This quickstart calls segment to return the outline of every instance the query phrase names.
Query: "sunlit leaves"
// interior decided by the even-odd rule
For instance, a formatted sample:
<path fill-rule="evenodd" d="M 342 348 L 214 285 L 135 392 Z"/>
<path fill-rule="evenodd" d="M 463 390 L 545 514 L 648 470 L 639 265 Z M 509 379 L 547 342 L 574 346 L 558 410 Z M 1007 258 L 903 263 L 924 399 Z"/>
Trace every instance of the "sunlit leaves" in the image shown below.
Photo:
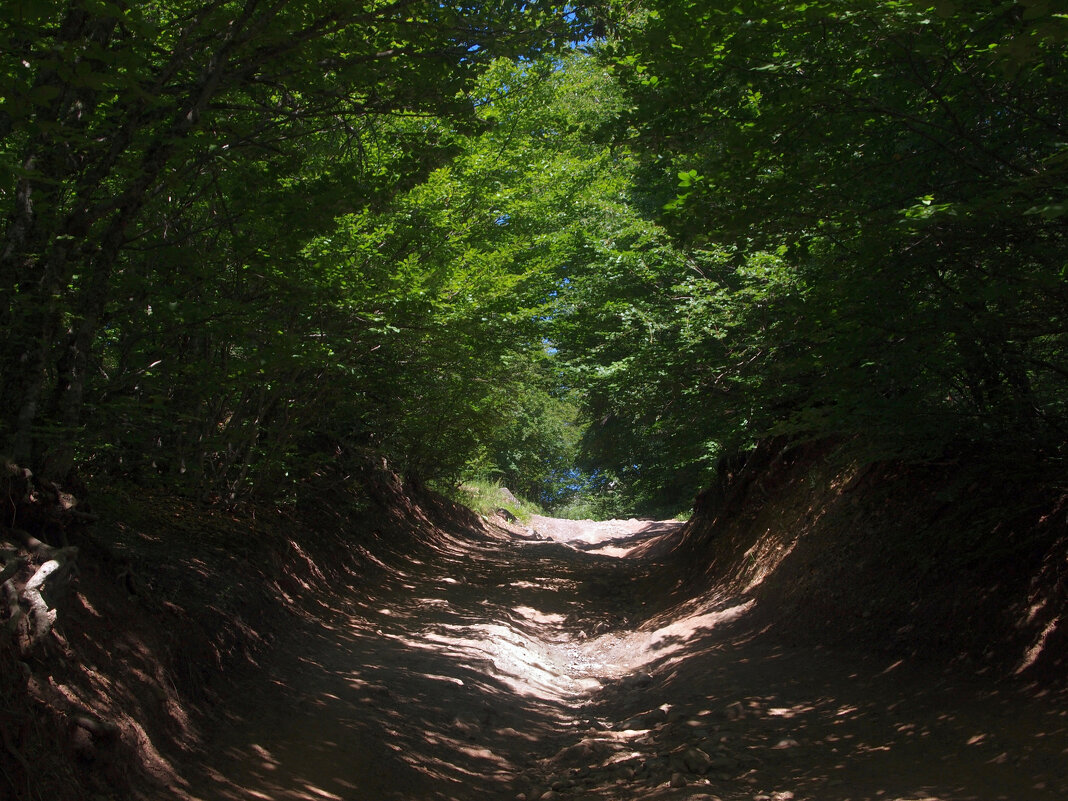
<path fill-rule="evenodd" d="M 475 412 L 493 392 L 467 393 L 464 375 L 493 375 L 504 348 L 503 299 L 524 276 L 520 244 L 482 247 L 460 200 L 449 214 L 448 178 L 426 181 L 485 127 L 468 95 L 481 71 L 500 56 L 533 58 L 584 31 L 585 17 L 554 2 L 504 2 L 482 7 L 435 3 L 341 3 L 325 0 L 266 5 L 191 1 L 129 4 L 100 0 L 57 2 L 8 2 L 0 18 L 0 194 L 8 224 L 0 280 L 4 414 L 0 432 L 19 438 L 19 458 L 30 462 L 33 433 L 63 417 L 65 430 L 76 430 L 84 393 L 96 410 L 94 428 L 81 438 L 85 451 L 126 459 L 132 473 L 143 465 L 236 496 L 276 473 L 313 432 L 390 452 L 402 467 L 454 470 L 493 423 L 480 424 Z M 138 402 L 182 414 L 131 416 Z M 440 460 L 429 458 L 420 435 L 437 436 Z"/>

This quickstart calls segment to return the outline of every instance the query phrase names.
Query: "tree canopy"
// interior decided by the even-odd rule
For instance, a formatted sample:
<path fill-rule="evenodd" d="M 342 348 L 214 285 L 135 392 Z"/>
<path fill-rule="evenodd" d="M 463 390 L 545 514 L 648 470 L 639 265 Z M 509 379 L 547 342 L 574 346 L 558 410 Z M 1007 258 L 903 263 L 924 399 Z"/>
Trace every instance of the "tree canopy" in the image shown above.
<path fill-rule="evenodd" d="M 160 481 L 208 499 L 283 498 L 328 462 L 382 458 L 414 479 L 455 482 L 475 473 L 494 476 L 549 507 L 581 492 L 599 494 L 610 512 L 672 511 L 686 506 L 724 456 L 771 436 L 841 438 L 869 457 L 931 458 L 965 442 L 1017 460 L 1061 464 L 1068 430 L 1068 258 L 1065 201 L 1068 18 L 1048 2 L 858 0 L 769 4 L 655 0 L 576 7 L 556 2 L 212 2 L 148 3 L 18 0 L 0 11 L 0 446 L 10 458 L 61 481 L 74 469 L 102 480 Z"/>
<path fill-rule="evenodd" d="M 614 129 L 641 162 L 634 187 L 637 202 L 667 229 L 686 261 L 636 302 L 615 294 L 650 330 L 622 355 L 603 360 L 614 384 L 599 396 L 606 411 L 597 439 L 632 454 L 655 432 L 686 445 L 661 449 L 662 464 L 671 472 L 773 435 L 848 438 L 872 457 L 930 458 L 966 442 L 1021 462 L 1063 457 L 1066 389 L 1065 337 L 1068 306 L 1064 148 L 1068 19 L 1046 3 L 893 2 L 703 3 L 653 0 L 623 19 L 602 51 L 631 101 Z"/>

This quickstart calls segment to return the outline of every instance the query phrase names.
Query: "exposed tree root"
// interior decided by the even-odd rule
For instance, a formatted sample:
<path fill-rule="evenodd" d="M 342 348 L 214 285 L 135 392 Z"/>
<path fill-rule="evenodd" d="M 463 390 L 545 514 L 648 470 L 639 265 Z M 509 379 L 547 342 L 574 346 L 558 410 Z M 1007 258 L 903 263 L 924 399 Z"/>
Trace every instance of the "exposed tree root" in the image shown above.
<path fill-rule="evenodd" d="M 54 774 L 57 738 L 62 735 L 61 717 L 42 717 L 31 691 L 32 672 L 29 660 L 44 658 L 62 644 L 54 627 L 60 613 L 57 609 L 77 574 L 78 548 L 67 545 L 69 529 L 88 523 L 87 513 L 78 512 L 76 499 L 52 482 L 36 480 L 31 472 L 0 458 L 0 677 L 0 786 L 8 785 L 14 799 L 34 799 L 50 791 L 36 784 L 43 776 L 59 782 L 63 776 Z M 73 715 L 72 722 L 86 729 L 92 738 L 113 737 L 117 730 L 86 715 Z M 0 795 L 7 797 L 7 788 Z"/>
<path fill-rule="evenodd" d="M 25 656 L 42 646 L 52 631 L 58 613 L 50 600 L 63 595 L 76 568 L 77 548 L 71 547 L 56 549 L 39 543 L 31 556 L 18 555 L 9 560 L 0 573 L 0 587 L 6 620 L 4 624 L 4 635 L 11 638 L 20 656 Z M 45 560 L 38 565 L 34 562 L 41 559 Z"/>
<path fill-rule="evenodd" d="M 0 536 L 7 540 L 6 547 L 0 550 L 0 596 L 3 602 L 4 636 L 12 638 L 18 654 L 24 656 L 42 646 L 52 631 L 58 614 L 52 601 L 63 596 L 72 576 L 76 575 L 77 547 L 55 547 L 42 540 L 45 530 L 65 541 L 67 528 L 83 521 L 75 516 L 77 500 L 53 482 L 36 480 L 31 472 L 4 458 L 0 474 L 0 504 L 5 522 L 10 521 L 10 525 L 0 528 Z M 34 534 L 25 527 L 37 529 Z"/>

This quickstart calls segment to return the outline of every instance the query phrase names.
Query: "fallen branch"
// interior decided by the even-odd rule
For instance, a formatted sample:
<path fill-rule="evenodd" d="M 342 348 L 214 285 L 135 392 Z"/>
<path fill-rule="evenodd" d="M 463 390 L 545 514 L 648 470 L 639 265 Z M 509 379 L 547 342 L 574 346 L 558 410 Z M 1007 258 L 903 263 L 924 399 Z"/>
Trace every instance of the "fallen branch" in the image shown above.
<path fill-rule="evenodd" d="M 8 619 L 5 625 L 6 630 L 13 635 L 16 630 L 21 619 L 25 614 L 20 605 L 19 600 L 19 593 L 14 584 L 13 578 L 9 578 L 0 584 L 0 594 L 7 609 L 7 615 Z"/>
<path fill-rule="evenodd" d="M 20 652 L 24 653 L 40 644 L 52 630 L 57 618 L 57 612 L 46 594 L 53 598 L 60 593 L 76 568 L 75 562 L 78 552 L 77 547 L 53 548 L 24 532 L 15 531 L 25 546 L 34 556 L 47 560 L 37 567 L 21 589 L 18 585 L 19 576 L 23 574 L 30 563 L 30 559 L 21 555 L 10 559 L 0 572 L 0 597 L 6 610 L 5 629 L 16 638 Z M 23 619 L 28 617 L 28 629 L 22 637 L 17 636 Z"/>
<path fill-rule="evenodd" d="M 26 584 L 21 595 L 28 604 L 31 627 L 29 647 L 32 648 L 41 643 L 51 631 L 57 617 L 57 612 L 44 596 L 47 582 L 50 590 L 60 583 L 65 584 L 75 567 L 74 561 L 79 551 L 75 546 L 56 550 L 44 545 L 44 548 L 52 558 L 40 566 Z"/>
<path fill-rule="evenodd" d="M 26 584 L 21 595 L 28 604 L 31 629 L 29 647 L 34 647 L 44 639 L 51 630 L 57 618 L 57 611 L 50 607 L 41 593 L 41 589 L 50 575 L 61 568 L 61 564 L 56 560 L 50 560 L 41 566 Z"/>

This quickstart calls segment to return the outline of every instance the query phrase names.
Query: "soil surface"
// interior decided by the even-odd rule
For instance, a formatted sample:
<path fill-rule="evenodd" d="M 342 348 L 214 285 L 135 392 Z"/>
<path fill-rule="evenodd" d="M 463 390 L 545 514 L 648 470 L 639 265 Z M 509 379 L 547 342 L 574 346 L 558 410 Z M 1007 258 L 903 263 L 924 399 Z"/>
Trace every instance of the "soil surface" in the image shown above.
<path fill-rule="evenodd" d="M 204 758 L 180 771 L 190 783 L 174 796 L 195 799 L 303 801 L 534 799 L 710 799 L 759 801 L 1038 800 L 1068 798 L 1068 717 L 1062 706 L 984 681 L 824 648 L 783 645 L 757 626 L 752 600 L 712 588 L 687 596 L 657 541 L 669 542 L 683 524 L 672 521 L 569 521 L 538 517 L 527 526 L 499 524 L 465 538 L 446 536 L 386 557 L 375 577 L 317 589 L 333 612 L 302 619 L 279 639 L 270 656 L 216 712 Z"/>

